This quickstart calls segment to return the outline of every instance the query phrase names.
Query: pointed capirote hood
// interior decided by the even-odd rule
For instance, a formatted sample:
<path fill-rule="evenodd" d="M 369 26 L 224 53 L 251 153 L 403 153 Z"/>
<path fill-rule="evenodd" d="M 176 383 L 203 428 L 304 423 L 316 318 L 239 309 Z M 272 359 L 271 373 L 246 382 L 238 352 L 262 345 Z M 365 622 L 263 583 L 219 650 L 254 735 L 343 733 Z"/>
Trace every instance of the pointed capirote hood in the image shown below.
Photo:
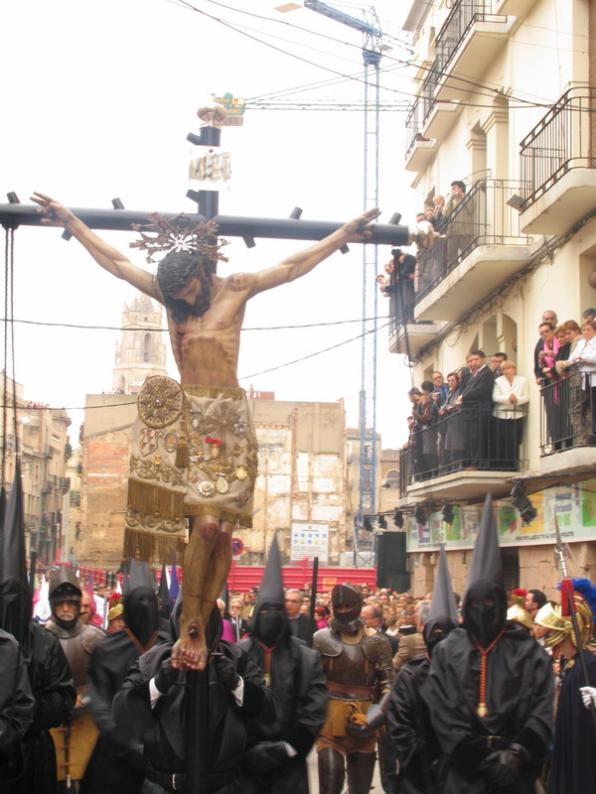
<path fill-rule="evenodd" d="M 446 617 L 453 621 L 456 625 L 458 621 L 456 604 L 449 570 L 445 545 L 441 544 L 433 589 L 431 607 L 428 621 Z"/>
<path fill-rule="evenodd" d="M 267 562 L 260 585 L 252 616 L 254 621 L 263 604 L 274 605 L 284 608 L 284 593 L 282 575 L 281 557 L 276 536 L 274 537 L 269 550 Z"/>
<path fill-rule="evenodd" d="M 123 592 L 125 597 L 135 590 L 141 587 L 151 588 L 155 592 L 156 586 L 154 575 L 147 562 L 133 559 L 129 561 L 128 572 L 124 575 Z"/>
<path fill-rule="evenodd" d="M 12 489 L 6 503 L 3 526 L 0 536 L 0 628 L 14 635 L 20 643 L 26 643 L 29 631 L 28 626 L 32 616 L 32 595 L 27 574 L 25 540 L 25 528 L 23 504 L 23 494 L 20 461 L 17 456 Z"/>
<path fill-rule="evenodd" d="M 492 506 L 492 497 L 489 492 L 485 499 L 482 515 L 474 548 L 472 560 L 468 576 L 467 588 L 480 581 L 489 581 L 503 586 L 503 572 L 501 552 L 499 546 L 497 528 Z"/>
<path fill-rule="evenodd" d="M 160 602 L 160 615 L 164 618 L 168 619 L 172 609 L 172 603 L 169 592 L 166 567 L 164 562 L 162 567 L 158 591 L 158 595 Z"/>

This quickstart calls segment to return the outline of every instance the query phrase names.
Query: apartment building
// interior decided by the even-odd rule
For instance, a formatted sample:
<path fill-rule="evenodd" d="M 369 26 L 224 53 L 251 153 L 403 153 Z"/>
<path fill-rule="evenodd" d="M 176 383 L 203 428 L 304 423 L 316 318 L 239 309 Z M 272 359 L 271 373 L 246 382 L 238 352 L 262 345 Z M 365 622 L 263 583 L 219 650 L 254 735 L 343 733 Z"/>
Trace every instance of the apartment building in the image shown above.
<path fill-rule="evenodd" d="M 555 513 L 564 539 L 572 545 L 574 574 L 596 578 L 596 439 L 590 417 L 594 396 L 575 367 L 564 380 L 540 390 L 534 372 L 538 327 L 544 310 L 555 310 L 559 321 L 580 320 L 585 309 L 596 305 L 596 156 L 596 60 L 594 53 L 596 2 L 588 0 L 414 0 L 403 27 L 410 34 L 416 54 L 412 78 L 413 100 L 407 117 L 404 167 L 423 205 L 433 207 L 434 196 L 448 194 L 452 180 L 463 180 L 466 194 L 456 200 L 441 223 L 444 240 L 417 258 L 413 310 L 408 314 L 395 295 L 391 299 L 395 319 L 390 338 L 390 351 L 408 355 L 414 364 L 414 379 L 418 385 L 438 370 L 445 374 L 463 367 L 471 350 L 504 351 L 528 382 L 529 396 L 519 457 L 505 462 L 488 453 L 473 461 L 464 449 L 440 455 L 428 470 L 421 468 L 414 443 L 401 451 L 400 507 L 407 513 L 409 561 L 415 593 L 425 593 L 432 582 L 438 544 L 445 541 L 456 589 L 463 590 L 479 517 L 479 505 L 488 491 L 494 496 L 508 584 L 539 588 L 551 593 L 559 577 L 553 559 Z M 494 434 L 491 408 L 477 418 L 476 434 Z M 522 520 L 521 511 L 528 496 L 538 515 L 529 522 Z M 440 419 L 435 443 L 445 443 L 446 429 Z M 518 491 L 515 508 L 510 493 L 516 483 Z"/>

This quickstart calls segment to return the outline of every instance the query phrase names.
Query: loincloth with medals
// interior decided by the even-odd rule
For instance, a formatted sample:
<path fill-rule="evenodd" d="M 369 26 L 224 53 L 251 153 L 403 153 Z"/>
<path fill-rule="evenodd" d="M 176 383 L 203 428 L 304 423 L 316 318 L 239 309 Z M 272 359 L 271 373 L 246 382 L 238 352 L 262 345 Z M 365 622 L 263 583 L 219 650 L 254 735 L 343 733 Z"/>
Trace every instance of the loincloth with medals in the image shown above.
<path fill-rule="evenodd" d="M 124 556 L 152 561 L 169 561 L 186 544 L 187 518 L 209 515 L 245 527 L 252 527 L 253 496 L 258 464 L 257 443 L 244 390 L 240 388 L 180 385 L 168 376 L 147 377 L 138 397 L 138 416 L 133 430 L 124 549 Z"/>

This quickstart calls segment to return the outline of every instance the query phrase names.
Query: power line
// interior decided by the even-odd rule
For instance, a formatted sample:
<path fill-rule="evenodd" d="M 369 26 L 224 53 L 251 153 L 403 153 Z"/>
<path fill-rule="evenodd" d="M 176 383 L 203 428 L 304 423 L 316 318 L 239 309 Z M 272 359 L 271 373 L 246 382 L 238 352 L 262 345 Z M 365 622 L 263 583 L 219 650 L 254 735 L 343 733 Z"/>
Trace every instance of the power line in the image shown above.
<path fill-rule="evenodd" d="M 258 14 L 222 3 L 217 0 L 207 0 L 212 4 L 230 11 L 295 29 L 345 46 L 361 49 L 360 45 L 289 22 L 285 20 Z M 451 75 L 448 80 L 456 80 L 476 88 L 483 94 L 482 88 L 491 91 L 485 96 L 494 96 L 501 93 L 498 88 L 494 88 L 484 83 L 472 80 L 463 76 Z M 409 67 L 413 66 L 428 73 L 432 72 L 432 68 L 411 61 L 397 58 L 388 53 L 384 53 L 385 58 L 402 66 Z M 533 101 L 511 95 L 514 100 L 532 106 L 536 105 Z M 451 85 L 452 89 L 458 91 L 469 90 Z M 421 81 L 425 78 L 413 77 L 416 81 Z"/>
<path fill-rule="evenodd" d="M 132 331 L 157 331 L 161 333 L 169 333 L 169 328 L 165 327 L 155 328 L 149 328 L 145 326 L 122 326 L 100 325 L 68 323 L 48 321 L 38 321 L 14 318 L 11 322 L 27 325 L 46 327 L 72 328 L 86 330 Z M 335 326 L 363 322 L 363 318 L 349 319 L 299 324 L 292 324 L 269 326 L 259 326 L 243 327 L 241 331 L 257 331 L 288 330 Z M 365 322 L 388 320 L 392 317 L 388 315 L 364 318 Z M 5 318 L 0 318 L 0 322 L 4 322 Z"/>
<path fill-rule="evenodd" d="M 383 325 L 373 328 L 335 344 L 318 350 L 297 358 L 251 374 L 239 377 L 238 380 L 240 381 L 277 371 L 337 349 L 360 339 L 367 335 L 388 327 L 391 324 L 388 322 Z M 136 404 L 137 400 L 113 403 L 102 405 L 68 406 L 55 407 L 44 405 L 35 405 L 37 404 L 23 406 L 22 409 L 31 410 L 48 410 L 53 411 L 64 410 L 85 410 L 100 409 L 118 407 Z M 12 406 L 5 406 L 3 408 L 12 408 Z"/>
<path fill-rule="evenodd" d="M 167 1 L 196 12 L 251 40 L 282 54 L 309 65 L 323 70 L 342 78 L 367 85 L 366 79 L 344 73 L 330 67 L 315 62 L 263 40 L 245 31 L 233 24 L 196 7 L 186 0 L 169 0 Z M 532 107 L 551 107 L 551 103 L 538 103 L 518 98 L 513 99 L 524 104 L 518 105 L 508 105 L 509 109 Z M 462 107 L 492 108 L 494 105 L 466 102 L 455 100 L 442 100 L 446 104 L 456 104 Z M 419 95 L 383 85 L 383 90 L 413 99 L 418 99 Z M 489 96 L 498 95 L 498 89 L 490 89 L 495 92 Z M 207 0 L 212 3 L 216 0 Z M 316 35 L 314 31 L 310 32 Z"/>

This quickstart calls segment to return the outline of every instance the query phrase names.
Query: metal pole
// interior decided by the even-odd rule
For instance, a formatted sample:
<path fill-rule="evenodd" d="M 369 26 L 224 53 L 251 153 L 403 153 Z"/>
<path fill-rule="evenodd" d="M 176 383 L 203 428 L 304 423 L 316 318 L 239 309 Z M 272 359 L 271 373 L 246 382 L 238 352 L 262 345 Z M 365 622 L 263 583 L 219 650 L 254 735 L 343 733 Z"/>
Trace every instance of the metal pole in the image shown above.
<path fill-rule="evenodd" d="M 315 613 L 316 601 L 318 586 L 318 578 L 319 558 L 314 556 L 313 563 L 311 586 L 311 594 L 309 614 L 311 625 L 311 627 L 315 625 Z M 312 646 L 312 638 L 310 643 Z"/>

